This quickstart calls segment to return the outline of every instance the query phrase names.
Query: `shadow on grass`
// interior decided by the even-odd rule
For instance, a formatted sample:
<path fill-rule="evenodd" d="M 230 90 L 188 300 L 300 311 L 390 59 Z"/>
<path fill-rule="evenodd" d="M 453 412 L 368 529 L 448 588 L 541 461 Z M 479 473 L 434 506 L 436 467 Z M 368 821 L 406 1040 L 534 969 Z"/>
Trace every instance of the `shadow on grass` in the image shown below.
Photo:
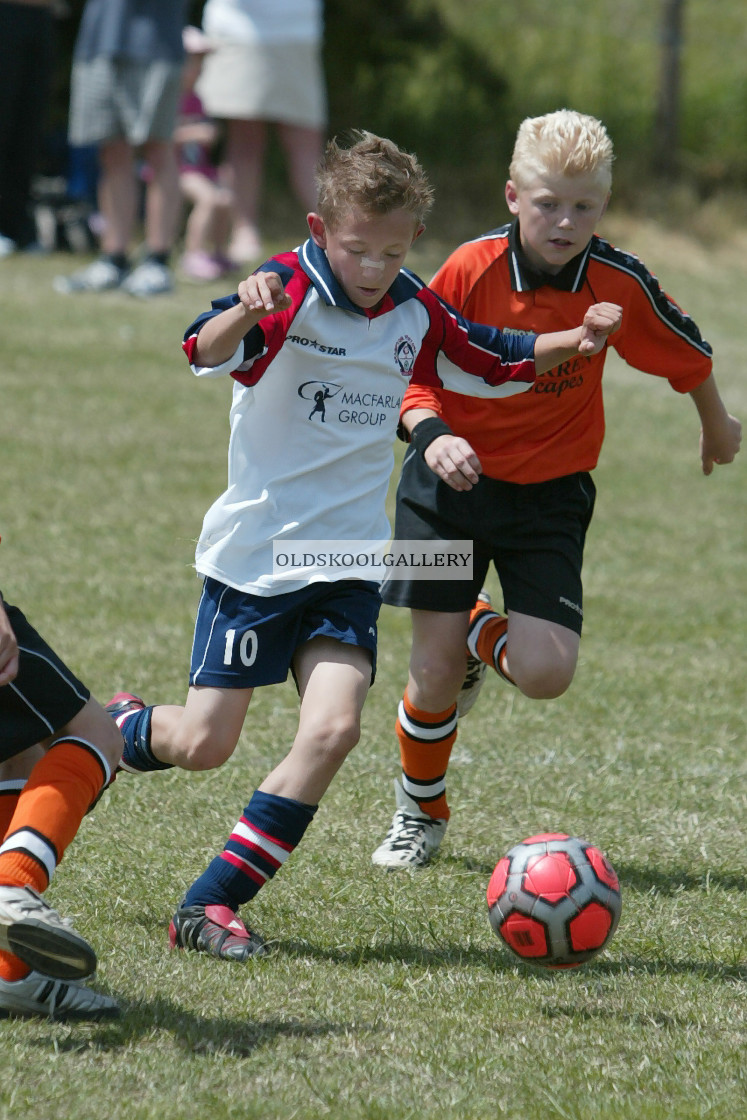
<path fill-rule="evenodd" d="M 739 891 L 747 893 L 747 875 L 739 872 L 708 872 L 696 874 L 683 867 L 661 870 L 656 868 L 615 862 L 614 865 L 622 887 L 645 893 L 655 891 L 663 895 L 671 895 L 687 891 L 700 891 L 717 888 L 726 891 Z M 441 854 L 435 866 L 450 866 L 490 878 L 495 866 L 467 856 Z"/>
<path fill-rule="evenodd" d="M 684 868 L 661 871 L 651 867 L 640 867 L 636 865 L 616 864 L 615 867 L 622 886 L 647 893 L 653 890 L 664 895 L 679 893 L 683 891 L 700 891 L 716 888 L 721 890 L 747 892 L 747 877 L 744 873 L 730 872 L 707 872 L 703 874 L 695 874 Z"/>
<path fill-rule="evenodd" d="M 361 965 L 395 963 L 430 968 L 476 967 L 494 973 L 518 972 L 551 982 L 570 972 L 591 977 L 644 974 L 657 976 L 689 974 L 715 980 L 747 981 L 747 965 L 718 962 L 681 961 L 628 956 L 618 961 L 612 961 L 602 957 L 572 970 L 543 968 L 524 964 L 514 958 L 496 942 L 496 950 L 448 945 L 432 949 L 424 948 L 422 944 L 399 940 L 376 945 L 334 949 L 323 948 L 306 941 L 290 940 L 273 943 L 275 951 L 289 956 L 357 967 Z"/>
<path fill-rule="evenodd" d="M 566 1019 L 577 1023 L 581 1021 L 608 1021 L 621 1022 L 644 1028 L 653 1026 L 658 1028 L 689 1029 L 692 1025 L 692 1016 L 687 1014 L 681 1015 L 671 1015 L 658 1010 L 651 1013 L 627 1013 L 618 1008 L 613 1008 L 601 1003 L 596 1007 L 581 1007 L 577 1005 L 563 1003 L 552 1006 L 545 1005 L 540 1010 L 540 1014 L 544 1019 L 554 1020 Z"/>
<path fill-rule="evenodd" d="M 165 998 L 146 1001 L 121 1001 L 121 1018 L 104 1024 L 66 1023 L 55 1024 L 53 1041 L 48 1029 L 42 1032 L 35 1041 L 38 1046 L 53 1046 L 56 1051 L 72 1052 L 92 1049 L 112 1051 L 129 1046 L 158 1032 L 164 1032 L 172 1036 L 178 1045 L 192 1054 L 208 1057 L 215 1055 L 244 1058 L 284 1037 L 308 1039 L 349 1033 L 354 1028 L 352 1023 L 337 1023 L 321 1019 L 304 1022 L 284 1018 L 252 1019 L 249 1012 L 245 1018 L 213 1017 L 189 1011 Z M 67 1037 L 61 1037 L 59 1027 L 68 1028 Z"/>
<path fill-rule="evenodd" d="M 270 1047 L 283 1038 L 308 1039 L 359 1034 L 363 1030 L 377 1030 L 373 1024 L 310 1018 L 308 1022 L 278 1017 L 255 1019 L 250 1014 L 232 1017 L 195 1013 L 163 997 L 150 1000 L 121 1001 L 121 1019 L 101 1024 L 75 1022 L 54 1024 L 38 1023 L 36 1038 L 29 1044 L 69 1053 L 93 1050 L 109 1052 L 125 1048 L 165 1031 L 182 1050 L 198 1057 L 250 1058 L 259 1049 Z M 435 950 L 401 941 L 376 946 L 330 949 L 295 940 L 274 943 L 273 952 L 292 958 L 308 959 L 351 967 L 391 963 L 432 968 L 452 968 L 456 965 L 475 966 L 495 974 L 516 973 L 544 982 L 548 996 L 570 992 L 562 982 L 568 971 L 537 968 L 517 962 L 497 946 L 495 951 L 448 946 Z M 747 966 L 628 957 L 620 961 L 596 960 L 573 972 L 599 987 L 600 1000 L 604 995 L 601 980 L 621 976 L 632 980 L 643 975 L 658 977 L 687 974 L 709 980 L 747 982 Z M 596 1008 L 569 1002 L 543 1006 L 540 1013 L 549 1018 L 626 1020 L 640 1025 L 681 1026 L 690 1024 L 689 1017 L 678 1018 L 661 1013 L 626 1013 L 603 1002 Z"/>

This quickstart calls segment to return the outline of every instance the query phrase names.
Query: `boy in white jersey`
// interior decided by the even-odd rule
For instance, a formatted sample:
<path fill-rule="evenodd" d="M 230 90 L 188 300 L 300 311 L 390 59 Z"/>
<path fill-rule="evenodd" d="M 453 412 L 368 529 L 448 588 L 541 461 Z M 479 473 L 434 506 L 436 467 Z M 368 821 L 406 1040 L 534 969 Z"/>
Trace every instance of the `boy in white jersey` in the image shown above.
<path fill-rule="evenodd" d="M 128 693 L 116 695 L 108 706 L 125 736 L 124 767 L 142 771 L 174 766 L 202 771 L 222 764 L 235 750 L 254 687 L 286 680 L 290 668 L 301 700 L 298 730 L 290 750 L 256 790 L 221 853 L 189 889 L 170 925 L 170 944 L 240 961 L 264 951 L 264 941 L 242 924 L 236 913 L 272 877 L 301 839 L 334 775 L 358 740 L 362 707 L 375 672 L 376 624 L 380 603 L 378 583 L 340 573 L 275 570 L 272 542 L 379 541 L 390 537 L 385 505 L 402 394 L 411 381 L 486 395 L 510 395 L 530 387 L 536 372 L 578 353 L 595 352 L 619 323 L 619 309 L 612 304 L 590 307 L 581 326 L 555 335 L 505 334 L 463 320 L 402 266 L 410 246 L 422 232 L 433 193 L 417 160 L 387 140 L 359 132 L 348 148 L 331 141 L 318 171 L 318 210 L 308 215 L 310 238 L 296 250 L 275 257 L 239 285 L 238 294 L 219 301 L 187 331 L 184 347 L 197 376 L 231 375 L 235 381 L 229 450 L 228 488 L 206 514 L 195 564 L 204 581 L 195 632 L 187 705 L 150 707 Z M 438 420 L 413 432 L 413 443 L 422 452 L 440 431 Z"/>

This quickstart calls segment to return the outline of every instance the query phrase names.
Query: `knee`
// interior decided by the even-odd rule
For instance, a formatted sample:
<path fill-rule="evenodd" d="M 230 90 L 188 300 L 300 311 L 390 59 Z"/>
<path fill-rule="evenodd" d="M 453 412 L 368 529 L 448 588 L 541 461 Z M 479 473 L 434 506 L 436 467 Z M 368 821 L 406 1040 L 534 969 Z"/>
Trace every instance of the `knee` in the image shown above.
<path fill-rule="evenodd" d="M 166 169 L 170 170 L 173 166 L 177 166 L 175 153 L 173 147 L 170 143 L 163 141 L 151 141 L 144 145 L 144 155 L 153 172 L 157 174 Z"/>
<path fill-rule="evenodd" d="M 327 720 L 310 730 L 310 736 L 315 752 L 325 761 L 325 765 L 332 764 L 336 767 L 342 764 L 346 757 L 356 746 L 360 738 L 360 720 L 353 717 L 338 716 Z"/>
<path fill-rule="evenodd" d="M 463 650 L 455 651 L 432 649 L 418 659 L 417 663 L 411 665 L 408 692 L 410 700 L 415 706 L 430 710 L 439 710 L 444 709 L 455 700 L 463 682 L 466 668 L 466 660 Z"/>
<path fill-rule="evenodd" d="M 119 764 L 122 755 L 123 743 L 121 732 L 114 721 L 109 718 L 107 724 L 102 723 L 101 734 L 96 736 L 95 744 L 104 756 L 113 774 Z"/>
<path fill-rule="evenodd" d="M 221 739 L 213 734 L 194 732 L 186 734 L 181 734 L 175 746 L 175 764 L 184 769 L 195 771 L 206 771 L 218 768 L 226 762 L 234 752 L 236 744 L 225 739 Z"/>
<path fill-rule="evenodd" d="M 112 774 L 120 762 L 123 746 L 123 741 L 121 731 L 110 715 L 93 699 L 89 699 L 83 709 L 66 725 L 53 736 L 44 741 L 46 750 L 56 741 L 68 737 L 78 739 L 95 747 L 104 758 Z"/>
<path fill-rule="evenodd" d="M 223 213 L 230 213 L 234 204 L 234 199 L 233 192 L 227 188 L 223 187 L 217 187 L 214 196 L 214 204 L 217 210 Z"/>
<path fill-rule="evenodd" d="M 535 662 L 526 666 L 515 666 L 509 662 L 509 668 L 513 678 L 520 691 L 529 698 L 540 700 L 558 698 L 566 692 L 572 682 L 575 671 L 575 662 L 571 664 L 552 662 L 544 664 Z"/>
<path fill-rule="evenodd" d="M 326 752 L 331 758 L 342 762 L 356 746 L 360 738 L 360 721 L 356 718 L 340 719 L 330 726 L 325 737 L 326 747 Z"/>
<path fill-rule="evenodd" d="M 134 165 L 134 159 L 132 147 L 124 138 L 118 138 L 102 144 L 99 149 L 99 159 L 102 170 L 105 174 L 130 173 Z"/>

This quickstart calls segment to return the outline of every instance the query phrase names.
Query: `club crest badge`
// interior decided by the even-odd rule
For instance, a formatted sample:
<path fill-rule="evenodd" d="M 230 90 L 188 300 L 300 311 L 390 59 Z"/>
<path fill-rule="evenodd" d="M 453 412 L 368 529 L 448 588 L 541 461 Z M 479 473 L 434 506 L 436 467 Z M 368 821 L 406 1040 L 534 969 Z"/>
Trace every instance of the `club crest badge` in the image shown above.
<path fill-rule="evenodd" d="M 394 358 L 401 374 L 408 378 L 412 375 L 416 353 L 416 347 L 414 342 L 409 336 L 404 335 L 397 340 L 394 350 Z"/>

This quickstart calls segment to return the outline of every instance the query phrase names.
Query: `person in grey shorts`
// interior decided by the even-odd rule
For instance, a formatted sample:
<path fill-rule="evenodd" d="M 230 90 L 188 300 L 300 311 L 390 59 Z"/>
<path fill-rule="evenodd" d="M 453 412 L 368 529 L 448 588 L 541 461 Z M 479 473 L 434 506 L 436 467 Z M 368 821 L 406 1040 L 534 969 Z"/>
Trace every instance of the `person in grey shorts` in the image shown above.
<path fill-rule="evenodd" d="M 173 283 L 168 259 L 176 236 L 180 205 L 178 172 L 173 143 L 183 60 L 182 29 L 186 22 L 187 0 L 86 0 L 73 55 L 68 141 L 75 146 L 99 144 L 99 207 L 103 221 L 100 258 L 78 272 L 54 279 L 55 289 L 65 293 L 118 288 L 144 298 L 171 290 Z M 129 257 L 138 212 L 139 186 L 136 172 L 138 156 L 149 169 L 145 190 L 145 257 L 133 268 Z"/>

